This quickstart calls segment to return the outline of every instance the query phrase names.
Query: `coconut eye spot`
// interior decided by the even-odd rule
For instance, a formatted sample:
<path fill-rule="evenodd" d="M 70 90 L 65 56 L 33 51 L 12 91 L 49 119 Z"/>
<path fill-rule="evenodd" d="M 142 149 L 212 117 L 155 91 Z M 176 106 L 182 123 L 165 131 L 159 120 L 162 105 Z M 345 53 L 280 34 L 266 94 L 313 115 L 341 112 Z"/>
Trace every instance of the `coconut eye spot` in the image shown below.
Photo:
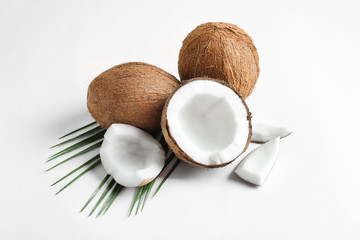
<path fill-rule="evenodd" d="M 185 135 L 187 139 L 198 148 L 204 151 L 217 151 L 225 148 L 232 143 L 235 135 L 236 123 L 234 120 L 235 116 L 225 97 L 219 97 L 209 94 L 200 94 L 189 99 L 185 105 L 181 109 L 179 113 L 179 122 L 183 131 L 187 133 Z"/>

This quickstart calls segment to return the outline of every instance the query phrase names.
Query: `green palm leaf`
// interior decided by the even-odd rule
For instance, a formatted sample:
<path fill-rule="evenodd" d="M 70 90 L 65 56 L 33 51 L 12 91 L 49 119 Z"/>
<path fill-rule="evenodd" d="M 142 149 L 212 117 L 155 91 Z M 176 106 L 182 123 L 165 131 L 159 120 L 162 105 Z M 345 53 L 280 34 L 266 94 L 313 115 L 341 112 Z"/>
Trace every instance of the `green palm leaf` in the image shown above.
<path fill-rule="evenodd" d="M 141 204 L 141 209 L 142 211 L 147 201 L 149 195 L 157 178 L 157 177 L 149 183 L 143 186 L 138 188 L 137 192 L 134 199 L 133 200 L 132 205 L 130 210 L 129 215 L 130 216 L 136 204 L 137 204 L 137 210 L 135 214 L 136 216 Z M 173 152 L 167 156 L 162 172 L 163 172 L 170 163 L 175 157 L 174 153 Z M 162 182 L 163 185 L 166 180 Z"/>
<path fill-rule="evenodd" d="M 74 158 L 84 154 L 92 150 L 100 147 L 102 143 L 102 141 L 100 141 L 81 151 L 64 160 L 57 164 L 52 167 L 51 167 L 45 171 L 47 172 L 65 163 Z"/>
<path fill-rule="evenodd" d="M 90 166 L 81 173 L 67 184 L 62 188 L 54 195 L 56 195 L 63 191 L 64 190 L 78 179 L 86 173 L 90 171 L 92 169 L 99 165 L 101 162 L 102 161 L 98 160 L 96 161 Z"/>
<path fill-rule="evenodd" d="M 114 179 L 112 179 L 105 189 L 104 191 L 98 200 L 88 216 L 91 216 L 95 211 L 102 201 L 106 196 L 108 193 L 116 183 Z"/>
<path fill-rule="evenodd" d="M 110 207 L 116 198 L 123 188 L 123 186 L 119 184 L 116 184 L 112 191 L 103 205 L 101 209 L 97 215 L 96 217 L 98 217 L 102 214 L 104 215 Z"/>
<path fill-rule="evenodd" d="M 95 121 L 91 123 L 86 125 L 71 132 L 66 134 L 59 138 L 60 139 L 64 138 L 77 132 L 87 128 L 93 125 L 97 124 L 97 122 Z"/>
<path fill-rule="evenodd" d="M 177 158 L 175 162 L 169 171 L 160 184 L 156 190 L 153 196 L 154 197 L 158 192 L 162 186 L 171 174 L 176 168 L 180 162 L 179 158 L 178 160 Z"/>
<path fill-rule="evenodd" d="M 50 147 L 51 148 L 53 148 L 64 145 L 64 144 L 74 141 L 91 134 L 95 133 L 103 128 L 100 126 L 98 126 L 85 132 L 72 138 L 57 144 Z"/>
<path fill-rule="evenodd" d="M 129 215 L 127 216 L 130 216 L 132 212 L 135 205 L 139 199 L 139 197 L 143 189 L 143 187 L 138 187 L 138 189 L 134 198 L 133 202 L 131 206 L 131 208 L 129 212 Z"/>
<path fill-rule="evenodd" d="M 93 128 L 88 130 L 87 131 L 53 146 L 51 148 L 57 147 L 78 140 L 76 143 L 56 153 L 48 158 L 47 162 L 51 161 L 68 153 L 90 144 L 90 146 L 78 152 L 46 170 L 46 172 L 75 158 L 101 146 L 103 140 L 102 139 L 106 130 L 99 126 Z M 106 197 L 106 199 L 96 217 L 103 215 L 107 212 L 124 187 L 121 185 L 116 183 L 108 173 L 92 194 L 80 211 L 81 212 L 85 209 L 100 191 L 110 178 L 112 179 L 107 185 L 103 192 L 89 214 L 90 217 L 93 214 Z M 163 147 L 167 156 L 162 172 L 164 172 L 167 167 L 175 158 L 177 159 L 160 184 L 153 195 L 154 197 L 160 189 L 179 163 L 179 161 L 172 152 L 168 154 L 169 149 L 164 137 L 160 130 L 152 132 L 152 134 L 159 142 Z M 55 185 L 67 178 L 86 166 L 92 164 L 84 170 L 67 184 L 56 193 L 57 194 L 61 192 L 85 174 L 97 166 L 101 164 L 100 155 L 98 154 L 68 173 L 63 177 L 56 181 L 51 186 Z M 136 216 L 138 212 L 143 210 L 146 203 L 157 178 L 142 187 L 138 187 L 137 191 L 132 203 L 129 213 L 129 217 L 137 204 L 135 214 Z M 92 122 L 65 135 L 58 139 L 61 139 L 69 136 L 96 124 L 96 122 Z"/>
<path fill-rule="evenodd" d="M 66 148 L 51 156 L 49 158 L 47 162 L 59 157 L 65 154 L 75 150 L 86 145 L 91 143 L 102 138 L 103 138 L 104 135 L 106 130 L 102 130 L 102 131 L 91 136 L 71 146 Z"/>
<path fill-rule="evenodd" d="M 141 211 L 143 210 L 149 195 L 150 195 L 151 190 L 155 182 L 155 179 L 153 180 L 149 183 L 145 186 L 147 186 L 145 196 L 142 204 Z"/>
<path fill-rule="evenodd" d="M 140 207 L 145 195 L 145 190 L 146 192 L 147 185 L 144 185 L 142 188 L 142 190 L 140 194 L 139 199 L 138 201 L 136 210 L 135 214 L 136 216 L 138 212 L 140 208 Z"/>
<path fill-rule="evenodd" d="M 56 185 L 58 183 L 74 173 L 82 168 L 87 165 L 95 161 L 100 159 L 100 155 L 98 153 L 97 155 L 87 161 L 83 164 L 73 170 L 67 174 L 63 177 L 58 180 L 52 184 L 50 185 L 52 186 Z"/>
<path fill-rule="evenodd" d="M 80 211 L 81 212 L 85 209 L 97 194 L 100 190 L 110 177 L 110 176 L 111 175 L 107 174 L 99 185 L 92 194 L 85 204 Z"/>

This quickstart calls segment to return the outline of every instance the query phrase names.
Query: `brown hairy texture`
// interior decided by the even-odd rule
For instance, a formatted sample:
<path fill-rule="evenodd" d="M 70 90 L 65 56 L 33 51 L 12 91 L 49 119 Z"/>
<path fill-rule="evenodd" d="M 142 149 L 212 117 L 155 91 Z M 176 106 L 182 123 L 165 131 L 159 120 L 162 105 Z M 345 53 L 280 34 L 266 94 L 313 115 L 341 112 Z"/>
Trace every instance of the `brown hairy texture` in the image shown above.
<path fill-rule="evenodd" d="M 120 123 L 129 124 L 147 131 L 152 131 L 160 128 L 161 113 L 166 100 L 169 96 L 180 83 L 174 76 L 155 66 L 146 63 L 136 62 L 131 62 L 115 66 L 102 73 L 91 82 L 88 89 L 87 104 L 89 111 L 94 118 L 102 127 L 107 128 L 113 123 Z"/>
<path fill-rule="evenodd" d="M 245 99 L 250 95 L 258 79 L 260 70 L 259 65 L 259 60 L 257 50 L 251 38 L 245 31 L 233 24 L 218 22 L 211 22 L 200 25 L 187 35 L 183 42 L 183 44 L 179 54 L 178 69 L 181 81 L 197 77 L 210 77 L 221 80 L 226 82 Z"/>
<path fill-rule="evenodd" d="M 251 120 L 252 116 L 246 103 L 243 98 L 226 83 L 222 81 L 216 79 L 208 78 L 203 78 L 199 77 L 199 78 L 190 79 L 181 83 L 169 97 L 166 102 L 162 112 L 161 123 L 161 127 L 165 140 L 170 148 L 178 158 L 186 162 L 196 166 L 208 168 L 216 168 L 223 167 L 229 164 L 235 160 L 239 156 L 246 151 L 248 147 L 251 140 L 252 133 L 252 129 Z M 244 148 L 238 156 L 232 160 L 226 163 L 218 165 L 205 165 L 197 162 L 196 159 L 193 159 L 184 152 L 178 145 L 176 141 L 172 136 L 167 117 L 167 111 L 169 103 L 175 93 L 179 89 L 183 86 L 189 83 L 198 80 L 209 80 L 214 81 L 230 88 L 239 96 L 247 112 L 247 116 L 249 131 L 246 144 Z"/>

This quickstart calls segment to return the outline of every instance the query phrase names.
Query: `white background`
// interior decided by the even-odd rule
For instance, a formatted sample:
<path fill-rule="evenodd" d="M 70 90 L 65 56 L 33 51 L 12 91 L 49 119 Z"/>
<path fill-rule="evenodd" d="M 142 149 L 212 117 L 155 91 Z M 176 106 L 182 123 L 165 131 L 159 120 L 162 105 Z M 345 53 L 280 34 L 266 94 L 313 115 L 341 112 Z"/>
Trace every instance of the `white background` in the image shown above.
<path fill-rule="evenodd" d="M 355 1 L 176 1 L 8 1 L 0 0 L 0 105 L 1 115 L 0 162 L 0 239 L 224 239 L 360 239 L 360 208 L 359 107 L 360 3 Z M 279 157 L 273 170 L 263 187 L 255 187 L 245 184 L 234 175 L 233 171 L 239 160 L 225 168 L 213 170 L 202 169 L 181 164 L 155 198 L 149 200 L 143 212 L 135 217 L 126 217 L 135 191 L 129 188 L 123 192 L 106 215 L 100 219 L 88 218 L 89 209 L 83 214 L 77 213 L 105 174 L 101 168 L 88 174 L 58 196 L 53 195 L 62 186 L 50 187 L 51 183 L 82 162 L 85 158 L 76 160 L 52 172 L 43 173 L 51 164 L 44 163 L 48 156 L 56 152 L 47 148 L 56 143 L 58 136 L 92 121 L 86 107 L 86 90 L 91 80 L 109 67 L 128 61 L 144 61 L 155 65 L 177 76 L 177 59 L 182 40 L 196 26 L 207 21 L 223 21 L 237 24 L 251 35 L 259 52 L 261 72 L 256 89 L 247 101 L 255 120 L 291 128 L 295 132 L 289 137 L 282 140 Z"/>

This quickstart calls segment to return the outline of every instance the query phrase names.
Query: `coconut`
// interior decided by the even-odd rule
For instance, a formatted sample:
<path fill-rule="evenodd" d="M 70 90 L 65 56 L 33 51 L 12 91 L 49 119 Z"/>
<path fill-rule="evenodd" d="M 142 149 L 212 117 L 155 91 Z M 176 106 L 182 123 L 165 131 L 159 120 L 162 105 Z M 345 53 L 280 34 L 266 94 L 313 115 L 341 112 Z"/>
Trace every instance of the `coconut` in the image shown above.
<path fill-rule="evenodd" d="M 269 141 L 277 137 L 284 138 L 290 135 L 293 132 L 289 129 L 284 127 L 280 127 L 262 123 L 253 122 L 252 125 L 252 135 L 251 142 L 256 143 L 264 143 Z"/>
<path fill-rule="evenodd" d="M 236 167 L 235 172 L 238 176 L 247 181 L 253 184 L 258 185 L 263 185 L 266 179 L 270 173 L 276 161 L 278 155 L 280 143 L 280 137 L 277 137 L 272 140 L 267 142 L 259 147 L 255 149 L 242 159 L 239 165 Z"/>
<path fill-rule="evenodd" d="M 157 130 L 160 126 L 161 113 L 166 100 L 169 96 L 180 83 L 175 77 L 161 69 L 150 64 L 138 62 L 131 62 L 129 63 L 121 64 L 113 67 L 102 73 L 93 80 L 89 86 L 87 98 L 87 104 L 89 111 L 94 118 L 102 127 L 107 128 L 113 123 L 120 123 L 129 124 L 148 131 Z"/>
<path fill-rule="evenodd" d="M 104 140 L 100 149 L 100 153 L 102 164 L 105 169 L 114 179 L 118 183 L 127 187 L 133 187 L 142 186 L 152 181 L 161 171 L 165 163 L 165 153 L 160 143 L 150 135 L 140 129 L 130 125 L 122 124 L 112 124 L 107 130 L 104 136 Z"/>
<path fill-rule="evenodd" d="M 226 82 L 245 99 L 253 90 L 259 75 L 259 60 L 257 50 L 251 38 L 245 31 L 233 24 L 218 22 L 209 22 L 199 26 L 189 33 L 183 42 L 179 55 L 178 68 L 181 81 L 192 78 L 205 76 L 222 80 Z"/>
<path fill-rule="evenodd" d="M 225 83 L 221 81 L 209 78 L 196 78 L 183 82 L 170 96 L 166 102 L 162 113 L 161 124 L 162 131 L 166 141 L 177 157 L 191 164 L 198 166 L 212 168 L 221 167 L 230 163 L 246 150 L 249 144 L 251 137 L 251 114 L 245 102 L 241 96 Z"/>

